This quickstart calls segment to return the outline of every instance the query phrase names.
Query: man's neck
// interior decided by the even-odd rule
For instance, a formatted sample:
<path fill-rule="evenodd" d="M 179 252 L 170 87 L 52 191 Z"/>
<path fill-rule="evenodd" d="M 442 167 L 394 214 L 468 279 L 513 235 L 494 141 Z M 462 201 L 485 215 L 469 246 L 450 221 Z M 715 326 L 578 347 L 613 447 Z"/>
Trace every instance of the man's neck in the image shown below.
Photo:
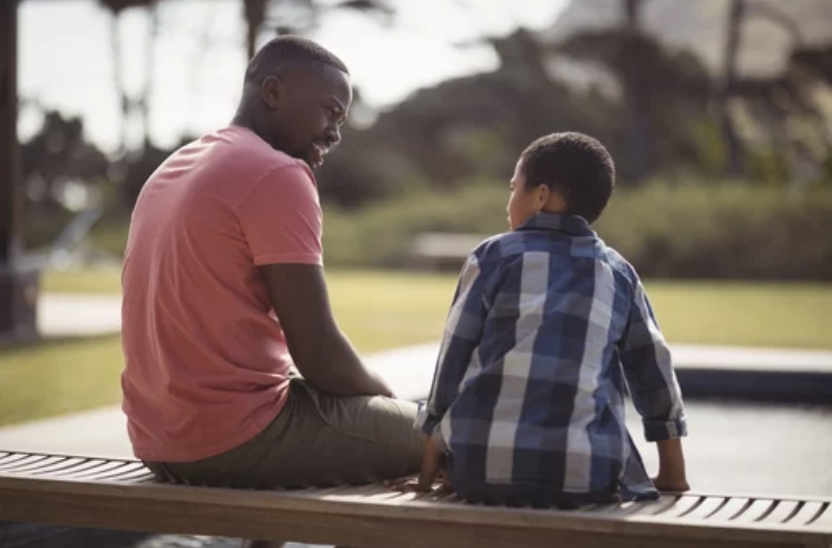
<path fill-rule="evenodd" d="M 240 108 L 235 114 L 231 121 L 231 125 L 248 129 L 254 133 L 273 148 L 278 149 L 266 136 L 266 134 L 255 121 L 256 118 L 244 109 Z"/>

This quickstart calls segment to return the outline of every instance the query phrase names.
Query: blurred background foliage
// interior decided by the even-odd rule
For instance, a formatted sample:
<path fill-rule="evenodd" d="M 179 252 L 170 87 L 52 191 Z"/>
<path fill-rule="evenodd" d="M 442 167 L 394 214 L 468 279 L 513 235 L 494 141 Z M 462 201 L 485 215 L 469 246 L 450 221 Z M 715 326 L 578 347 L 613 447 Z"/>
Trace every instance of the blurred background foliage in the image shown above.
<path fill-rule="evenodd" d="M 382 112 L 365 105 L 357 88 L 352 120 L 344 129 L 342 144 L 317 174 L 325 210 L 325 251 L 328 266 L 412 267 L 414 239 L 426 232 L 486 235 L 505 230 L 507 183 L 519 152 L 535 137 L 554 131 L 572 130 L 590 133 L 606 144 L 617 161 L 618 179 L 614 200 L 596 227 L 603 238 L 632 260 L 643 275 L 656 277 L 832 280 L 832 5 L 826 0 L 576 0 L 544 31 L 517 30 L 504 36 L 482 36 L 457 46 L 489 45 L 500 59 L 496 70 L 451 79 L 419 90 Z M 27 247 L 38 251 L 66 238 L 66 227 L 87 212 L 95 211 L 86 247 L 88 257 L 121 255 L 131 209 L 146 178 L 172 150 L 158 146 L 146 132 L 138 146 L 128 146 L 126 138 L 115 153 L 106 154 L 84 138 L 83 120 L 45 109 L 39 131 L 22 144 Z M 396 9 L 379 1 L 241 0 L 241 15 L 246 20 L 249 52 L 263 34 L 311 32 L 325 10 L 350 10 L 387 21 Z M 147 96 L 128 96 L 115 77 L 125 124 L 148 119 Z M 115 21 L 127 9 L 157 10 L 160 2 L 136 0 L 100 0 Z M 37 97 L 22 97 L 29 106 L 37 104 Z M 180 145 L 196 136 L 182 134 Z"/>

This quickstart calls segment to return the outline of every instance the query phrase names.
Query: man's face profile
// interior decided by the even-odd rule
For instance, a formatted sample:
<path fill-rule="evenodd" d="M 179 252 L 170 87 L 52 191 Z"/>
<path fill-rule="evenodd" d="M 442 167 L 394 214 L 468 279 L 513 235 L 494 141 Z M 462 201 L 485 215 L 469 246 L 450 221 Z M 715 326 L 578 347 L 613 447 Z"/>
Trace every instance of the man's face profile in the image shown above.
<path fill-rule="evenodd" d="M 328 64 L 308 67 L 297 67 L 286 71 L 278 77 L 270 77 L 265 80 L 262 87 L 263 99 L 269 111 L 269 123 L 274 137 L 272 145 L 292 156 L 303 160 L 313 169 L 321 165 L 330 148 L 340 142 L 340 127 L 346 119 L 352 99 L 350 78 L 346 73 Z"/>

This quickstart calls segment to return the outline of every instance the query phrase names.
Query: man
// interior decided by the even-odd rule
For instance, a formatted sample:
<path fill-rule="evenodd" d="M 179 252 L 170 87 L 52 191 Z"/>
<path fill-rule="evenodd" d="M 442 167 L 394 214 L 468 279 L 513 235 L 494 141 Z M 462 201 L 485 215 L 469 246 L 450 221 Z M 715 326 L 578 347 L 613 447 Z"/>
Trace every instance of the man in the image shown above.
<path fill-rule="evenodd" d="M 247 69 L 241 103 L 230 126 L 205 136 L 175 152 L 152 175 L 141 192 L 132 217 L 123 271 L 123 406 L 134 451 L 158 477 L 191 483 L 245 487 L 326 485 L 367 482 L 416 473 L 421 463 L 421 436 L 412 428 L 418 406 L 395 399 L 385 382 L 365 367 L 332 316 L 322 264 L 322 216 L 313 170 L 320 165 L 329 149 L 337 143 L 352 100 L 350 77 L 342 61 L 316 43 L 297 37 L 280 37 L 263 46 Z"/>

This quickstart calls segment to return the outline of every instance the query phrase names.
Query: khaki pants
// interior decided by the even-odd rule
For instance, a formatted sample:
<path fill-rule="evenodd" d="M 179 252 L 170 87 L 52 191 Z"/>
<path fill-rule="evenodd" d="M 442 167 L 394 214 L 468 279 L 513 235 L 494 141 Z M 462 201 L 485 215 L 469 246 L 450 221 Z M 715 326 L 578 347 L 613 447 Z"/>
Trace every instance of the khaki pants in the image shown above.
<path fill-rule="evenodd" d="M 192 463 L 144 463 L 161 480 L 200 485 L 247 488 L 302 487 L 322 487 L 347 484 L 362 484 L 419 473 L 423 448 L 423 436 L 412 427 L 418 409 L 415 403 L 382 397 L 338 396 L 320 392 L 300 378 L 292 378 L 288 400 L 276 419 L 263 431 L 251 440 L 225 453 Z"/>

